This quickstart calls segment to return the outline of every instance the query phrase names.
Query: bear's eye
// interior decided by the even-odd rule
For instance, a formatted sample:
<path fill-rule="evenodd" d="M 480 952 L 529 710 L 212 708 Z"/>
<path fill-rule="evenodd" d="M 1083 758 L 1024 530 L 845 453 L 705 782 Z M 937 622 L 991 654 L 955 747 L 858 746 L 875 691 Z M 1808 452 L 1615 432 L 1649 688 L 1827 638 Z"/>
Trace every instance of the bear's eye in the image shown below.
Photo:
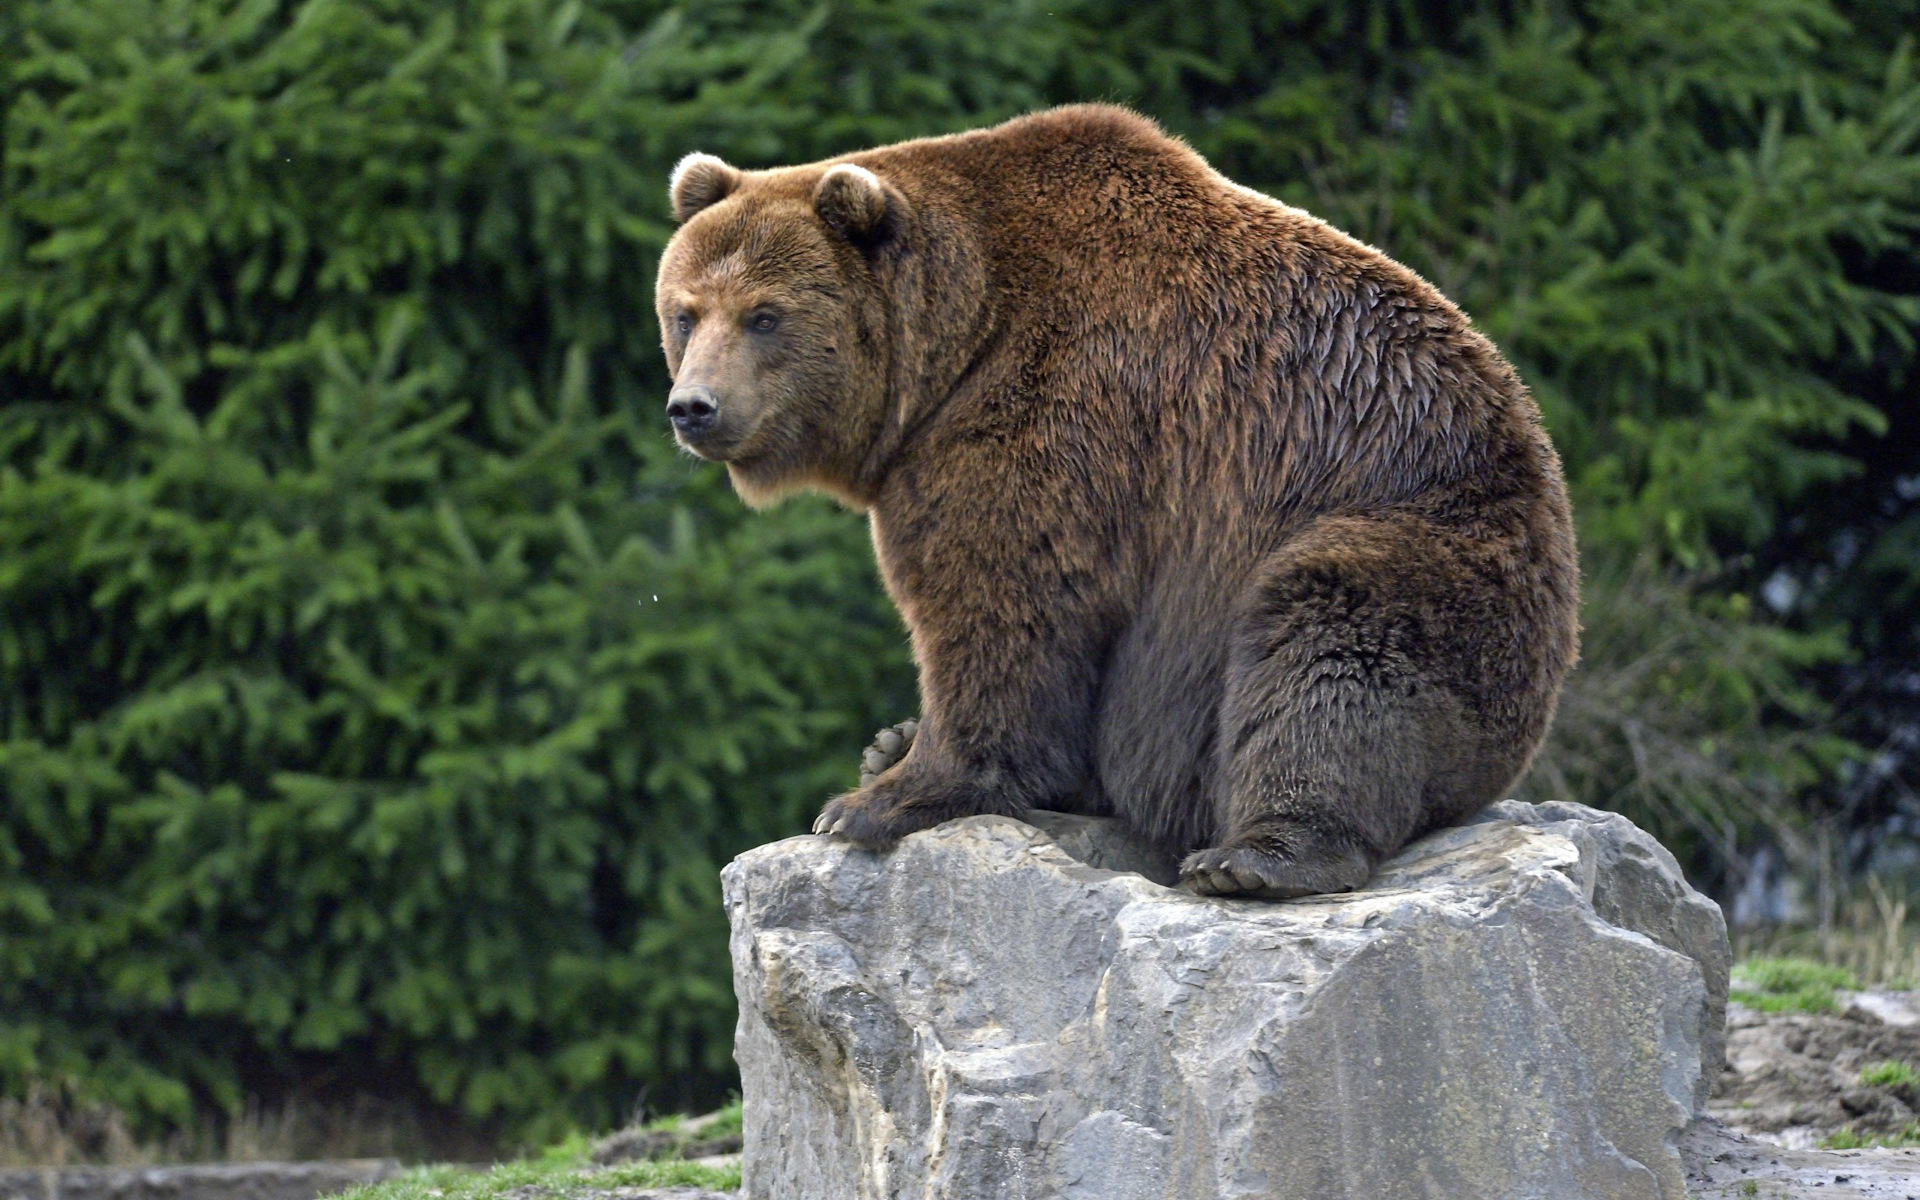
<path fill-rule="evenodd" d="M 681 313 L 676 318 L 676 327 L 679 333 L 683 336 L 687 335 L 691 330 L 693 322 L 691 316 L 686 313 Z"/>
<path fill-rule="evenodd" d="M 756 332 L 765 333 L 770 332 L 778 326 L 778 320 L 776 316 L 770 313 L 762 312 L 754 316 L 750 322 L 750 328 Z"/>

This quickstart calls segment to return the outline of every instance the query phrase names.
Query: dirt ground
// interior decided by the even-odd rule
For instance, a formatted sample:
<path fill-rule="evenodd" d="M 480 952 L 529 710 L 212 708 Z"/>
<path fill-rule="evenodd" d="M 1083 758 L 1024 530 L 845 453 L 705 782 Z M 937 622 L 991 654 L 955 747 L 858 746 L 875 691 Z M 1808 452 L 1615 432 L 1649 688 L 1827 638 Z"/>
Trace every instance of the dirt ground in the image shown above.
<path fill-rule="evenodd" d="M 1686 1164 L 1689 1200 L 1920 1200 L 1920 1149 L 1790 1150 L 1733 1133 L 1710 1119 L 1697 1123 L 1680 1139 L 1679 1148 Z"/>
<path fill-rule="evenodd" d="M 1843 993 L 1839 1011 L 1823 1014 L 1758 1012 L 1737 1003 L 1729 1005 L 1727 1069 L 1707 1107 L 1723 1128 L 1704 1122 L 1688 1133 L 1681 1147 L 1690 1168 L 1689 1183 L 1697 1200 L 1800 1200 L 1813 1197 L 1920 1200 L 1920 1148 L 1831 1150 L 1818 1147 L 1920 1137 L 1920 993 Z"/>
<path fill-rule="evenodd" d="M 1919 1142 L 1920 1073 L 1920 1012 L 1912 1024 L 1889 1024 L 1869 1010 L 1876 1009 L 1902 1019 L 1913 993 L 1869 993 L 1844 999 L 1842 1011 L 1830 1014 L 1761 1013 L 1736 1003 L 1729 1005 L 1727 1067 L 1708 1110 L 1731 1128 L 1792 1149 L 1811 1149 L 1836 1136 L 1854 1135 L 1863 1140 L 1888 1140 L 1907 1133 Z"/>

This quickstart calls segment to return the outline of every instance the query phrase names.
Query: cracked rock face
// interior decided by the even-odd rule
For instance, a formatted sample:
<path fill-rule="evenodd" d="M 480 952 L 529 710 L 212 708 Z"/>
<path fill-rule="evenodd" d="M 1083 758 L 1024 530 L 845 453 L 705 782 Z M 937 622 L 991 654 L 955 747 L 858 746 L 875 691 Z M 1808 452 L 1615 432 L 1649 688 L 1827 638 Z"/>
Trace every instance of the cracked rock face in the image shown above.
<path fill-rule="evenodd" d="M 971 818 L 924 831 L 882 855 L 819 836 L 792 839 L 745 853 L 723 872 L 740 1015 L 736 1047 L 745 1098 L 745 1195 L 751 1200 L 797 1197 L 1100 1200 L 1300 1196 L 1684 1200 L 1685 1183 L 1674 1139 L 1699 1111 L 1719 1066 L 1729 953 L 1719 908 L 1687 886 L 1668 852 L 1623 818 L 1574 805 L 1506 804 L 1408 847 L 1359 892 L 1285 902 L 1204 898 L 1162 886 L 1171 865 L 1107 821 L 1035 813 L 1043 828 L 1002 817 Z"/>

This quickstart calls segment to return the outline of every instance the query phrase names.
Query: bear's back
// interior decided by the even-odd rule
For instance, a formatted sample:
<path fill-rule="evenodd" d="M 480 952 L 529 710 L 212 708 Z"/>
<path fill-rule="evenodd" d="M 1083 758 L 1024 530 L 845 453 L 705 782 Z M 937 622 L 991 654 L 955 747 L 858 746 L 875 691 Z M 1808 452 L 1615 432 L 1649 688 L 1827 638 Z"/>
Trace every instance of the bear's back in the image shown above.
<path fill-rule="evenodd" d="M 902 144 L 846 158 L 897 182 L 913 202 L 958 214 L 984 250 L 1004 363 L 980 378 L 1016 382 L 1047 410 L 1040 425 L 1076 429 L 1107 465 L 1149 493 L 1218 503 L 1269 525 L 1322 512 L 1412 502 L 1461 481 L 1506 479 L 1515 487 L 1539 487 L 1555 474 L 1531 398 L 1493 347 L 1437 289 L 1406 267 L 1311 215 L 1227 180 L 1188 147 L 1136 114 L 1101 104 L 1051 110 L 983 131 Z"/>

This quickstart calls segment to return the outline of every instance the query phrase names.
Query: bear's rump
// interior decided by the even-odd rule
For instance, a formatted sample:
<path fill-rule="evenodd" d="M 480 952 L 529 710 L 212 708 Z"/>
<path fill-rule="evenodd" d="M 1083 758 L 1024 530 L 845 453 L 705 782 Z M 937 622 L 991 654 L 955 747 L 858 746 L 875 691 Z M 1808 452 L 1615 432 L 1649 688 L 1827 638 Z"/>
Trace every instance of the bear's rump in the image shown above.
<path fill-rule="evenodd" d="M 1512 556 L 1527 552 L 1506 537 L 1483 541 L 1402 511 L 1398 514 L 1326 515 L 1297 526 L 1272 549 L 1195 541 L 1196 549 L 1159 564 L 1130 619 L 1115 637 L 1102 666 L 1092 743 L 1096 802 L 1171 851 L 1210 845 L 1231 820 L 1221 722 L 1236 658 L 1249 644 L 1279 636 L 1342 658 L 1360 657 L 1397 644 L 1413 677 L 1468 716 L 1472 736 L 1448 737 L 1432 782 L 1447 819 L 1458 818 L 1454 783 L 1474 779 L 1470 809 L 1494 797 L 1481 792 L 1506 785 L 1531 754 L 1551 709 L 1551 695 L 1571 656 L 1573 580 L 1558 580 L 1554 557 L 1517 572 Z M 1490 588 L 1489 573 L 1507 582 Z M 1496 559 L 1508 569 L 1489 572 Z"/>

